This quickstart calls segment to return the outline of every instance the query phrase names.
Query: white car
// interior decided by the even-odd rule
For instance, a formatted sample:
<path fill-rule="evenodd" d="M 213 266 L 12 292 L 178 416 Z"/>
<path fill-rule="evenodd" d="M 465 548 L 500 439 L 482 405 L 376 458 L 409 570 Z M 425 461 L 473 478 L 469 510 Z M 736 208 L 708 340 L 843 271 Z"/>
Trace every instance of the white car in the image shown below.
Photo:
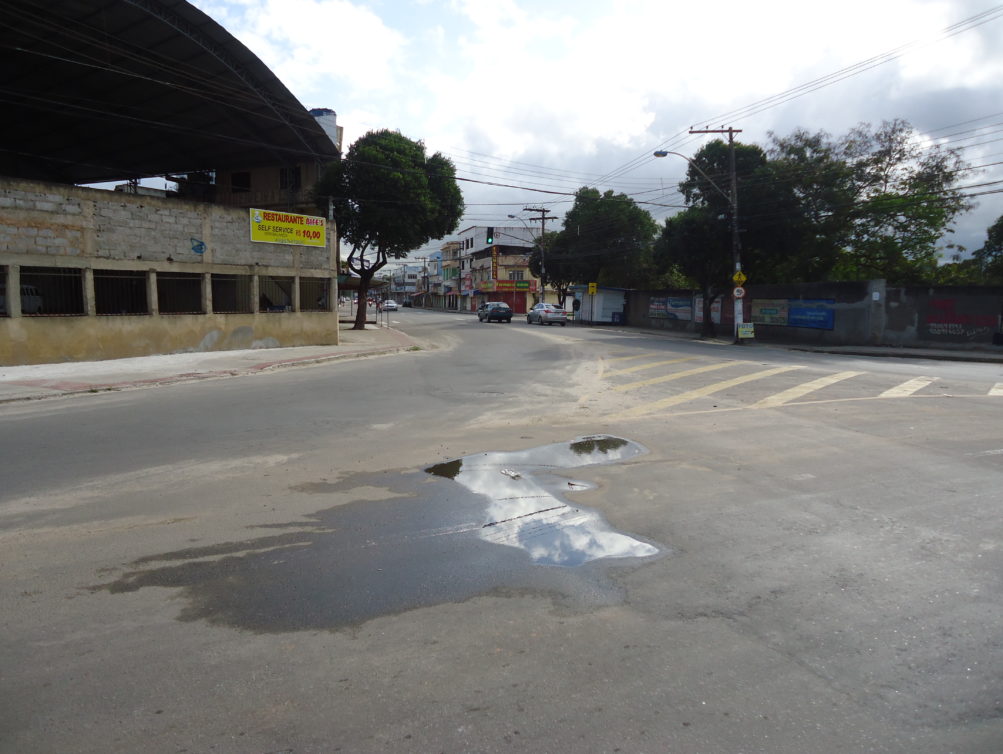
<path fill-rule="evenodd" d="M 530 324 L 537 322 L 541 325 L 552 325 L 556 323 L 563 327 L 567 324 L 567 315 L 565 311 L 550 303 L 537 303 L 527 314 L 527 323 Z"/>
<path fill-rule="evenodd" d="M 393 300 L 387 300 L 382 303 L 382 311 L 398 311 L 398 304 Z"/>

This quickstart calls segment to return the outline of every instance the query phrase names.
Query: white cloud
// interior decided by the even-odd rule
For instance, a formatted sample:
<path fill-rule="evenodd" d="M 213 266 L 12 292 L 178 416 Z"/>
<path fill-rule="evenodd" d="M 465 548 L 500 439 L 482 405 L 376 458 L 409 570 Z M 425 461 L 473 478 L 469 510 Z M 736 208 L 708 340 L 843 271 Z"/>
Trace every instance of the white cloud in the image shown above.
<path fill-rule="evenodd" d="M 1003 101 L 1003 52 L 998 44 L 1003 17 L 946 39 L 942 30 L 987 8 L 981 2 L 956 0 L 846 0 L 838 4 L 806 3 L 802 0 L 720 0 L 714 4 L 666 3 L 662 0 L 358 0 L 201 0 L 198 4 L 261 57 L 306 105 L 335 108 L 349 144 L 372 128 L 395 128 L 437 150 L 462 155 L 467 150 L 493 155 L 510 183 L 528 183 L 522 171 L 504 161 L 544 165 L 568 175 L 568 191 L 579 186 L 584 172 L 599 175 L 613 171 L 692 126 L 839 71 L 853 75 L 752 116 L 723 123 L 743 129 L 743 140 L 764 142 L 769 129 L 785 134 L 796 127 L 842 133 L 854 124 L 902 117 L 935 128 L 993 112 L 989 103 Z M 681 172 L 661 161 L 629 172 L 630 185 L 673 183 Z M 897 60 L 854 73 L 847 68 L 914 42 Z M 686 137 L 674 142 L 681 151 L 694 151 L 700 139 Z M 478 190 L 466 183 L 468 201 L 479 198 Z"/>

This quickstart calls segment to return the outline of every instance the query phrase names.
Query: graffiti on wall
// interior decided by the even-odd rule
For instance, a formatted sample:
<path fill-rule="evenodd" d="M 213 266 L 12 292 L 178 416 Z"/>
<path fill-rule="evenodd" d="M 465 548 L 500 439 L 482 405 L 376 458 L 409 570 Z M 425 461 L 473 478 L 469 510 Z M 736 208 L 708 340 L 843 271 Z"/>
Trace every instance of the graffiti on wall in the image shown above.
<path fill-rule="evenodd" d="M 930 299 L 928 308 L 921 325 L 921 335 L 933 339 L 970 342 L 991 340 L 994 332 L 998 332 L 1000 328 L 1000 318 L 999 314 L 958 312 L 958 299 L 950 298 Z"/>

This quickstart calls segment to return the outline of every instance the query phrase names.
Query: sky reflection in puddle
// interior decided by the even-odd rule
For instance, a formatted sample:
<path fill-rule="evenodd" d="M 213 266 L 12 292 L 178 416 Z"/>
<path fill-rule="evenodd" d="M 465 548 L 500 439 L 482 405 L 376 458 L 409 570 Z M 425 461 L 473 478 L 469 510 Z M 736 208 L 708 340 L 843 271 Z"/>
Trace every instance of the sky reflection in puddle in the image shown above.
<path fill-rule="evenodd" d="M 659 551 L 654 546 L 613 530 L 597 512 L 566 504 L 561 498 L 567 492 L 584 489 L 589 486 L 553 476 L 549 471 L 624 461 L 646 452 L 639 444 L 620 438 L 602 435 L 581 438 L 571 443 L 559 443 L 516 452 L 494 452 L 472 455 L 427 468 L 428 473 L 449 478 L 466 489 L 487 498 L 486 522 L 478 533 L 484 541 L 524 549 L 535 563 L 544 565 L 575 566 L 601 558 L 628 558 L 653 556 Z"/>
<path fill-rule="evenodd" d="M 574 610 L 621 603 L 625 589 L 610 575 L 608 566 L 659 554 L 657 547 L 612 530 L 597 513 L 566 503 L 563 496 L 592 486 L 555 475 L 556 470 L 626 461 L 647 451 L 629 440 L 600 436 L 520 451 L 478 454 L 442 463 L 423 471 L 391 471 L 350 475 L 334 483 L 302 482 L 289 488 L 292 495 L 337 496 L 338 504 L 322 508 L 304 519 L 268 526 L 270 533 L 245 540 L 202 545 L 138 558 L 116 579 L 90 588 L 119 595 L 152 586 L 180 590 L 185 604 L 177 618 L 260 632 L 337 629 L 412 610 L 490 595 L 500 598 L 528 594 L 545 597 Z M 386 497 L 372 498 L 373 490 L 383 490 Z"/>

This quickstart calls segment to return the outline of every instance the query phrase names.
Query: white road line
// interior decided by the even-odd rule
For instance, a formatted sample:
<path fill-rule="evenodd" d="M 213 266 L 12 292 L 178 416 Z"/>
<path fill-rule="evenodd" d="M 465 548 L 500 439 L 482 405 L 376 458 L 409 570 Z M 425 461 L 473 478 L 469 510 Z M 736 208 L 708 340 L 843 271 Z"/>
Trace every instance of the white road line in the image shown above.
<path fill-rule="evenodd" d="M 900 397 L 906 397 L 910 396 L 934 382 L 936 378 L 928 377 L 918 377 L 905 382 L 880 394 L 879 397 L 883 398 Z"/>
<path fill-rule="evenodd" d="M 751 408 L 764 408 L 777 407 L 813 392 L 847 379 L 864 374 L 864 372 L 852 371 L 845 371 L 807 382 L 763 399 L 751 406 Z"/>
<path fill-rule="evenodd" d="M 990 389 L 988 393 L 989 396 L 1003 396 L 1003 383 L 996 383 L 993 388 Z"/>

